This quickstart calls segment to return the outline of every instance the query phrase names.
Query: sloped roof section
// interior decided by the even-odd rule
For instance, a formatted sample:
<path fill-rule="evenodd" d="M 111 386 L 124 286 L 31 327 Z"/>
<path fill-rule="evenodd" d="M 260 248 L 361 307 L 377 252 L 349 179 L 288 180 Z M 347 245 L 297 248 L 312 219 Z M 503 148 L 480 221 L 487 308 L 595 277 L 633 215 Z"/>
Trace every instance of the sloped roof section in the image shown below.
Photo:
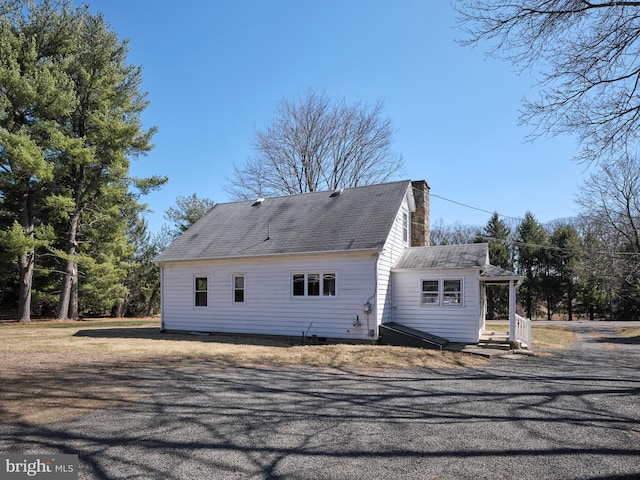
<path fill-rule="evenodd" d="M 409 180 L 403 181 L 345 189 L 340 192 L 317 192 L 266 199 L 262 202 L 250 201 L 217 204 L 201 219 L 179 237 L 155 260 L 159 263 L 174 261 L 262 256 L 288 254 L 381 249 L 388 236 L 398 211 L 406 195 L 411 194 Z"/>
<path fill-rule="evenodd" d="M 394 267 L 396 269 L 466 269 L 478 267 L 484 267 L 489 264 L 488 259 L 488 244 L 484 243 L 478 243 L 474 244 L 454 245 L 419 247 L 415 247 L 406 249 Z"/>
<path fill-rule="evenodd" d="M 524 277 L 515 273 L 497 266 L 491 265 L 487 265 L 482 271 L 480 276 L 481 280 L 488 282 L 488 283 L 495 282 L 499 283 L 507 281 L 514 280 L 521 281 Z"/>

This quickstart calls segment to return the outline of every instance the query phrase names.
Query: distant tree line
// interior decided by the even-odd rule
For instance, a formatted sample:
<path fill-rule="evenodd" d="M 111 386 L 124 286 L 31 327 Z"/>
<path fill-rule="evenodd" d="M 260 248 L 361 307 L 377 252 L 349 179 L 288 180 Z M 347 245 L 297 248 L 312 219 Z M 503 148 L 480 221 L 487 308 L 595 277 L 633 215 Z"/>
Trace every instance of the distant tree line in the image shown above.
<path fill-rule="evenodd" d="M 572 321 L 577 316 L 590 319 L 639 319 L 640 313 L 640 166 L 636 160 L 626 157 L 604 166 L 585 181 L 577 200 L 582 210 L 578 216 L 543 225 L 528 211 L 520 221 L 504 220 L 496 212 L 483 228 L 459 225 L 446 226 L 439 222 L 432 225 L 432 244 L 445 244 L 479 242 L 489 243 L 490 263 L 515 272 L 525 277 L 518 292 L 518 300 L 528 318 L 565 318 Z M 508 306 L 507 290 L 498 286 L 489 286 L 487 293 L 488 318 L 506 318 Z"/>
<path fill-rule="evenodd" d="M 150 301 L 149 278 L 142 263 L 153 253 L 148 248 L 150 237 L 142 216 L 146 208 L 140 197 L 166 183 L 164 177 L 134 178 L 129 175 L 129 160 L 150 151 L 154 129 L 143 129 L 140 115 L 148 105 L 141 87 L 141 69 L 126 62 L 127 41 L 120 41 L 101 15 L 91 15 L 85 6 L 77 7 L 70 1 L 3 0 L 0 5 L 0 299 L 3 309 L 15 310 L 20 321 L 29 322 L 32 312 L 61 319 L 76 318 L 83 313 L 121 313 Z"/>

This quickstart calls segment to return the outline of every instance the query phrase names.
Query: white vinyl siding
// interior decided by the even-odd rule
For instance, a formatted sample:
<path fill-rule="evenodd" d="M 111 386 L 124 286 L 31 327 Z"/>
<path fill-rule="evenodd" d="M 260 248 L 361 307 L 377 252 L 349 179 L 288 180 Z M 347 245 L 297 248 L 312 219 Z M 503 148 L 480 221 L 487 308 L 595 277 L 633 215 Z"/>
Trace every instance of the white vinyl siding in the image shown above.
<path fill-rule="evenodd" d="M 393 321 L 422 331 L 443 337 L 454 342 L 477 342 L 479 338 L 478 327 L 478 319 L 480 315 L 480 287 L 477 269 L 469 270 L 416 270 L 395 270 L 392 275 L 393 285 Z M 428 281 L 428 290 L 431 303 L 424 303 L 424 281 Z M 437 303 L 433 294 L 434 282 L 438 282 Z M 456 291 L 459 284 L 461 291 Z"/>
<path fill-rule="evenodd" d="M 375 310 L 377 323 L 376 328 L 377 335 L 377 325 L 393 321 L 392 303 L 391 274 L 391 270 L 395 265 L 402 253 L 407 248 L 411 233 L 411 226 L 409 221 L 411 214 L 408 197 L 413 195 L 411 187 L 409 187 L 408 191 L 398 211 L 394 224 L 393 224 L 383 250 L 378 259 L 377 271 L 378 283 Z M 404 221 L 406 215 L 407 221 L 407 238 L 406 241 L 404 235 L 405 225 Z"/>
<path fill-rule="evenodd" d="M 162 277 L 163 329 L 170 330 L 298 336 L 304 334 L 322 337 L 365 340 L 369 338 L 366 319 L 363 322 L 363 307 L 375 290 L 374 273 L 375 257 L 370 251 L 348 254 L 307 255 L 255 258 L 243 260 L 219 260 L 203 262 L 179 262 L 163 264 Z M 294 273 L 321 273 L 318 296 L 293 297 L 292 292 L 292 277 Z M 208 277 L 208 309 L 193 308 L 193 276 Z M 241 309 L 234 301 L 232 281 L 237 272 L 243 272 L 245 294 Z M 362 326 L 353 326 L 358 315 Z M 370 329 L 374 329 L 372 317 Z"/>

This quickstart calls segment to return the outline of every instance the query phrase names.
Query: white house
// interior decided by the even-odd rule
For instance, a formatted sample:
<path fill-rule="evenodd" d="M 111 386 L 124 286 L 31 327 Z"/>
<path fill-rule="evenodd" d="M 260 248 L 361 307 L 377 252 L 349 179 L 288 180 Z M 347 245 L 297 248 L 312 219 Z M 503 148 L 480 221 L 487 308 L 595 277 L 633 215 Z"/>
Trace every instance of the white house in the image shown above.
<path fill-rule="evenodd" d="M 156 260 L 161 269 L 162 330 L 297 336 L 301 335 L 353 340 L 378 339 L 380 325 L 393 322 L 440 336 L 454 342 L 477 342 L 484 329 L 484 285 L 487 281 L 511 284 L 512 311 L 515 316 L 515 275 L 488 265 L 488 244 L 436 247 L 429 247 L 429 188 L 425 182 L 400 181 L 328 192 L 318 192 L 273 198 L 218 204 L 169 246 Z"/>

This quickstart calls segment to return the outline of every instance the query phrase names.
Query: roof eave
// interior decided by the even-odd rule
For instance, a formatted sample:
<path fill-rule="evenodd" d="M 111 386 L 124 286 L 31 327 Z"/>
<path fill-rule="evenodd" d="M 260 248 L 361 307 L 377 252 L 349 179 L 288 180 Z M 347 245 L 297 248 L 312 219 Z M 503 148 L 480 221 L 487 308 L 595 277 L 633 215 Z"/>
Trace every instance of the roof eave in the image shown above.
<path fill-rule="evenodd" d="M 412 271 L 421 270 L 425 271 L 428 270 L 456 270 L 477 271 L 481 267 L 475 266 L 418 266 L 414 267 L 392 267 L 391 270 L 393 272 Z"/>
<path fill-rule="evenodd" d="M 276 253 L 272 254 L 250 255 L 217 256 L 215 257 L 201 257 L 185 258 L 165 260 L 154 260 L 155 264 L 160 265 L 170 263 L 178 263 L 204 261 L 225 260 L 244 260 L 249 259 L 285 257 L 297 256 L 334 255 L 338 254 L 365 253 L 377 254 L 383 251 L 383 248 L 376 247 L 374 248 L 342 250 L 321 251 L 299 252 Z"/>
<path fill-rule="evenodd" d="M 513 275 L 515 276 L 506 276 L 490 277 L 480 276 L 480 280 L 483 282 L 488 283 L 503 283 L 509 281 L 516 281 L 519 283 L 525 278 L 521 276 Z"/>

